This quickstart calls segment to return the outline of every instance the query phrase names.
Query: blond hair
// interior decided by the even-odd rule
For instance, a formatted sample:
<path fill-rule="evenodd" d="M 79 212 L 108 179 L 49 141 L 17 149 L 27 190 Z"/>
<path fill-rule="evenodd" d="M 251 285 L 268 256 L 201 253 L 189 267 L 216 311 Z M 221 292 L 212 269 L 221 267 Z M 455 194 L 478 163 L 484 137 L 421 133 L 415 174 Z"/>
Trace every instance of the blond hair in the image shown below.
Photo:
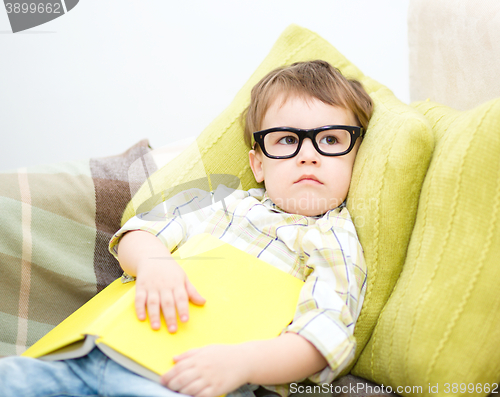
<path fill-rule="evenodd" d="M 283 102 L 290 95 L 296 95 L 304 97 L 314 97 L 327 104 L 343 108 L 352 112 L 359 126 L 366 130 L 373 111 L 373 102 L 359 81 L 346 79 L 339 70 L 331 66 L 327 61 L 318 60 L 305 62 L 298 62 L 291 65 L 275 69 L 269 73 L 254 86 L 251 92 L 251 99 L 250 104 L 243 114 L 245 123 L 244 132 L 245 143 L 251 148 L 253 133 L 260 130 L 265 115 L 269 107 L 279 94 L 283 94 Z"/>

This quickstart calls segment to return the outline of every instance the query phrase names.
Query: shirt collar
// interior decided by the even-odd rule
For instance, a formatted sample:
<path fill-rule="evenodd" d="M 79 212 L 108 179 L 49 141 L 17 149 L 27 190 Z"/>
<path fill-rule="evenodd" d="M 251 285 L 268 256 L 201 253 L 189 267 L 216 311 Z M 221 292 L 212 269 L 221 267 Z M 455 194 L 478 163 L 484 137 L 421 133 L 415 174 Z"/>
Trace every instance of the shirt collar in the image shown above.
<path fill-rule="evenodd" d="M 266 207 L 276 212 L 284 213 L 288 213 L 287 212 L 283 210 L 274 203 L 270 198 L 266 190 L 261 200 L 261 203 Z"/>

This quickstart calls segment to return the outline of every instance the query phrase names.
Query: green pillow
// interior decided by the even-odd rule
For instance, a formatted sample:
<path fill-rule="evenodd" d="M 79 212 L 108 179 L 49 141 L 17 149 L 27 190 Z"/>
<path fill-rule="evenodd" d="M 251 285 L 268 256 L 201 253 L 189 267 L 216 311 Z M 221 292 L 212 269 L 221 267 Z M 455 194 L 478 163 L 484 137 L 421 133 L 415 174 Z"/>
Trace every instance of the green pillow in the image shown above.
<path fill-rule="evenodd" d="M 358 342 L 358 354 L 367 342 L 381 310 L 389 296 L 401 270 L 414 221 L 420 188 L 428 166 L 433 148 L 433 138 L 426 120 L 418 111 L 396 99 L 392 92 L 372 79 L 364 75 L 329 43 L 313 32 L 293 24 L 284 31 L 262 63 L 239 92 L 229 107 L 202 132 L 197 141 L 176 159 L 151 176 L 150 180 L 142 186 L 129 205 L 122 220 L 124 222 L 134 215 L 138 209 L 148 209 L 142 204 L 148 199 L 150 207 L 161 199 L 161 192 L 174 186 L 204 177 L 208 174 L 229 174 L 237 176 L 241 181 L 241 188 L 248 189 L 257 186 L 248 163 L 248 148 L 244 145 L 240 116 L 249 103 L 251 88 L 266 74 L 274 68 L 300 61 L 319 59 L 326 60 L 339 69 L 346 77 L 359 79 L 375 101 L 375 111 L 365 139 L 361 147 L 354 167 L 352 184 L 348 199 L 348 207 L 354 219 L 365 254 L 370 277 L 365 301 L 355 332 Z"/>
<path fill-rule="evenodd" d="M 433 126 L 437 144 L 422 190 L 415 228 L 411 240 L 405 265 L 397 284 L 379 319 L 372 337 L 352 372 L 378 382 L 395 387 L 403 385 L 423 387 L 423 392 L 417 395 L 437 395 L 428 388 L 439 383 L 439 391 L 443 396 L 455 392 L 469 394 L 474 387 L 472 395 L 488 395 L 492 390 L 492 383 L 500 382 L 500 297 L 498 285 L 500 278 L 500 98 L 468 111 L 460 112 L 428 101 L 413 105 L 428 118 Z"/>

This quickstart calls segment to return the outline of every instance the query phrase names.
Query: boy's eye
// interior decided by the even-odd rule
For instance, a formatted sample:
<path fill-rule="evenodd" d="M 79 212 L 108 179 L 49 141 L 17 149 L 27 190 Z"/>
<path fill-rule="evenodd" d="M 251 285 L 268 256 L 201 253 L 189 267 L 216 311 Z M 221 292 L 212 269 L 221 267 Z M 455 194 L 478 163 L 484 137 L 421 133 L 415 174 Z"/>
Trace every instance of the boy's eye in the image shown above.
<path fill-rule="evenodd" d="M 282 138 L 277 142 L 280 144 L 288 145 L 295 144 L 298 142 L 297 138 L 293 136 L 286 136 Z"/>
<path fill-rule="evenodd" d="M 328 145 L 332 145 L 338 143 L 338 139 L 335 136 L 329 135 L 324 137 L 320 140 L 320 143 L 323 143 Z"/>

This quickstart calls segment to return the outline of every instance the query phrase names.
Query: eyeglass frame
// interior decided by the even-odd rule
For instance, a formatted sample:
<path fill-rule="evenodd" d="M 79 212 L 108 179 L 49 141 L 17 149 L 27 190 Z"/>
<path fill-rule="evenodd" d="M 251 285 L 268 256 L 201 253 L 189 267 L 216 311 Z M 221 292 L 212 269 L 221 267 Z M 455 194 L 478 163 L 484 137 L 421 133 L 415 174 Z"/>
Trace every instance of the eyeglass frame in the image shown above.
<path fill-rule="evenodd" d="M 301 129 L 290 127 L 276 127 L 259 131 L 253 133 L 255 143 L 259 145 L 265 156 L 272 159 L 286 159 L 294 157 L 299 153 L 303 142 L 305 138 L 310 138 L 315 149 L 319 154 L 332 157 L 346 155 L 352 150 L 356 142 L 357 138 L 362 138 L 365 132 L 363 128 L 358 126 L 334 125 L 328 125 L 311 129 Z M 282 156 L 275 156 L 271 155 L 266 151 L 264 141 L 265 135 L 273 132 L 289 132 L 297 134 L 299 141 L 296 151 L 290 155 Z M 329 130 L 333 130 L 336 129 L 342 129 L 348 131 L 351 136 L 350 146 L 343 152 L 339 153 L 327 153 L 320 150 L 315 139 L 318 133 Z"/>

